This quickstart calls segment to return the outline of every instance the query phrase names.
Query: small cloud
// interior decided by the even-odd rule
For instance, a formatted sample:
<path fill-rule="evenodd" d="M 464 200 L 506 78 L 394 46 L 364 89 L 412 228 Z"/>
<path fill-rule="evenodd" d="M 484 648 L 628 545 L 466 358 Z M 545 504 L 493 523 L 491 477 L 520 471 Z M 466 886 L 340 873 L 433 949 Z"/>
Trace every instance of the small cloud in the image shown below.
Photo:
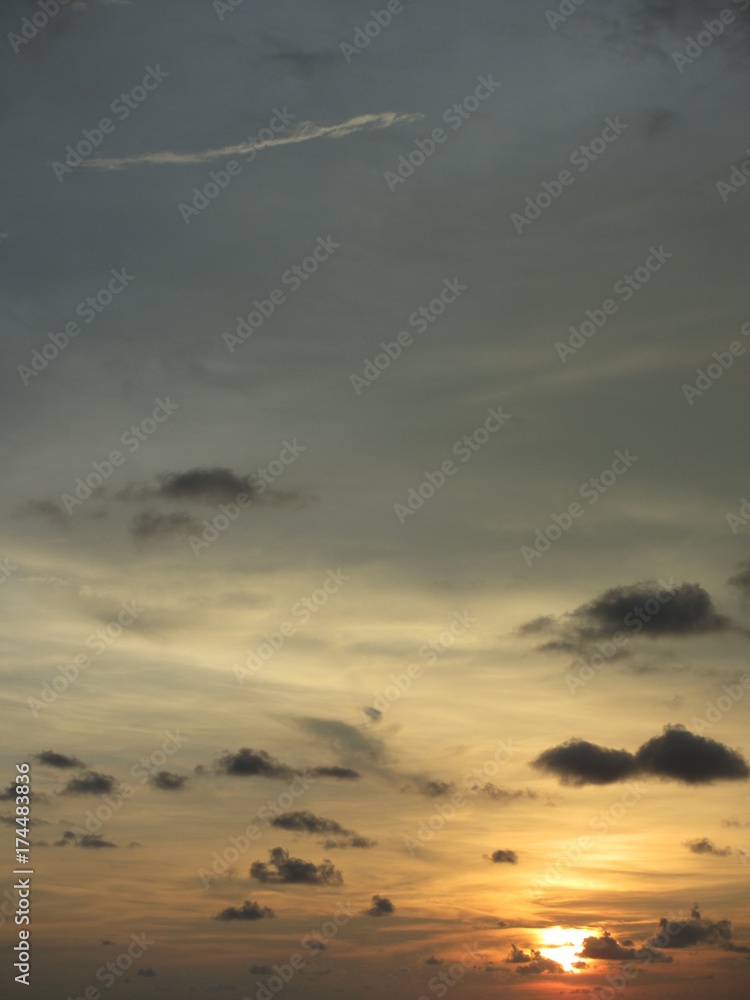
<path fill-rule="evenodd" d="M 442 965 L 444 960 L 434 957 L 436 956 L 431 956 L 425 959 L 425 964 L 432 965 Z"/>
<path fill-rule="evenodd" d="M 299 884 L 320 885 L 343 884 L 343 876 L 327 858 L 319 866 L 312 862 L 290 857 L 289 853 L 279 846 L 269 851 L 269 863 L 255 861 L 250 868 L 250 877 L 264 883 L 279 884 Z"/>
<path fill-rule="evenodd" d="M 486 859 L 497 864 L 512 864 L 514 865 L 518 863 L 518 857 L 515 851 L 511 850 L 505 850 L 499 849 Z"/>
<path fill-rule="evenodd" d="M 63 769 L 83 768 L 86 766 L 76 756 L 70 756 L 50 750 L 44 750 L 34 756 L 34 760 L 41 764 L 54 768 Z"/>
<path fill-rule="evenodd" d="M 154 787 L 166 791 L 176 791 L 183 790 L 189 778 L 166 771 L 160 771 L 152 776 L 149 783 Z"/>
<path fill-rule="evenodd" d="M 708 854 L 718 856 L 726 856 L 731 855 L 732 851 L 731 847 L 719 848 L 708 838 L 704 838 L 687 841 L 684 845 L 693 853 L 703 855 Z"/>
<path fill-rule="evenodd" d="M 391 914 L 395 912 L 395 908 L 390 899 L 377 895 L 373 895 L 372 899 L 372 903 L 370 907 L 363 911 L 364 914 L 373 917 L 380 917 Z"/>
<path fill-rule="evenodd" d="M 61 794 L 76 795 L 99 795 L 109 793 L 115 790 L 116 782 L 115 777 L 86 769 L 83 773 L 69 780 L 63 789 Z"/>
<path fill-rule="evenodd" d="M 270 907 L 261 906 L 257 902 L 245 901 L 241 907 L 228 907 L 215 916 L 213 919 L 224 921 L 242 920 L 245 921 L 254 921 L 266 918 L 271 918 L 275 917 L 274 911 Z"/>

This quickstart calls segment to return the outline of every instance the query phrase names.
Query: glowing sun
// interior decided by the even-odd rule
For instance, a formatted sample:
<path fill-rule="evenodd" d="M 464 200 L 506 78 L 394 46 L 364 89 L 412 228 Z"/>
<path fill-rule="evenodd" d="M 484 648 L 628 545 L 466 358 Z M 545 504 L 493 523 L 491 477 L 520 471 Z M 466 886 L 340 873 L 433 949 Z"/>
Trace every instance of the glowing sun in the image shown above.
<path fill-rule="evenodd" d="M 576 956 L 581 949 L 585 938 L 589 935 L 590 931 L 557 926 L 543 929 L 539 950 L 542 955 L 557 962 L 568 972 L 579 972 L 574 963 L 581 960 Z"/>

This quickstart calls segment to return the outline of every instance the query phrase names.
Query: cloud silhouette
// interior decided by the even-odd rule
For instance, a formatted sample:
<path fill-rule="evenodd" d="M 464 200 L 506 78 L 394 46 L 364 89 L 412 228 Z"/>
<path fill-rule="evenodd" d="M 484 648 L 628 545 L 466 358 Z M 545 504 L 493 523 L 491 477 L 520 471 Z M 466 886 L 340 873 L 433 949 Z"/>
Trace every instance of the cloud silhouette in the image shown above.
<path fill-rule="evenodd" d="M 364 914 L 373 917 L 380 917 L 391 914 L 395 912 L 395 908 L 391 900 L 386 897 L 382 897 L 378 895 L 373 895 L 371 906 L 363 911 Z"/>
<path fill-rule="evenodd" d="M 680 725 L 667 725 L 662 734 L 647 741 L 633 754 L 623 749 L 619 750 L 606 748 L 575 738 L 544 751 L 531 763 L 533 767 L 558 776 L 563 784 L 579 786 L 590 784 L 606 785 L 637 776 L 676 780 L 688 784 L 708 784 L 720 780 L 746 780 L 750 775 L 750 768 L 742 754 L 712 739 L 691 733 Z"/>
<path fill-rule="evenodd" d="M 264 883 L 287 884 L 329 885 L 344 883 L 342 875 L 327 858 L 319 866 L 312 862 L 290 857 L 289 853 L 279 846 L 270 850 L 268 863 L 257 861 L 253 863 L 250 869 L 250 877 Z"/>
<path fill-rule="evenodd" d="M 254 921 L 262 919 L 275 917 L 275 913 L 271 908 L 263 906 L 256 902 L 251 902 L 246 900 L 241 907 L 228 907 L 215 916 L 213 919 L 224 921 L 232 921 L 237 920 Z"/>

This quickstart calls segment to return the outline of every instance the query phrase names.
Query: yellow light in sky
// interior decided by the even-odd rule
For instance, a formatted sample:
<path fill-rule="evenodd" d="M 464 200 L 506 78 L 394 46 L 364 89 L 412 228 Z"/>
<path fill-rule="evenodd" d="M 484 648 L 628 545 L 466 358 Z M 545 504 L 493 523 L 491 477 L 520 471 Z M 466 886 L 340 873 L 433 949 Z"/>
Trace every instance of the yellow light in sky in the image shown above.
<path fill-rule="evenodd" d="M 581 949 L 585 938 L 592 933 L 587 930 L 567 928 L 558 926 L 543 929 L 539 950 L 543 956 L 559 963 L 568 972 L 579 972 L 572 964 L 581 959 L 576 956 Z"/>

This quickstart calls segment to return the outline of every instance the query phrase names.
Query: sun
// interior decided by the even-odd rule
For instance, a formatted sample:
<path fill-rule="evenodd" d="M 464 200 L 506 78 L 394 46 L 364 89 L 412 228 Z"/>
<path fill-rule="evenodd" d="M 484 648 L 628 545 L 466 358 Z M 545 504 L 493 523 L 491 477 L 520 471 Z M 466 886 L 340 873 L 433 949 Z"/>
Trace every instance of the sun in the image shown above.
<path fill-rule="evenodd" d="M 577 957 L 581 949 L 585 938 L 590 935 L 587 930 L 556 926 L 544 929 L 541 933 L 542 937 L 539 950 L 543 956 L 557 962 L 568 972 L 578 972 L 575 963 L 581 960 Z"/>

